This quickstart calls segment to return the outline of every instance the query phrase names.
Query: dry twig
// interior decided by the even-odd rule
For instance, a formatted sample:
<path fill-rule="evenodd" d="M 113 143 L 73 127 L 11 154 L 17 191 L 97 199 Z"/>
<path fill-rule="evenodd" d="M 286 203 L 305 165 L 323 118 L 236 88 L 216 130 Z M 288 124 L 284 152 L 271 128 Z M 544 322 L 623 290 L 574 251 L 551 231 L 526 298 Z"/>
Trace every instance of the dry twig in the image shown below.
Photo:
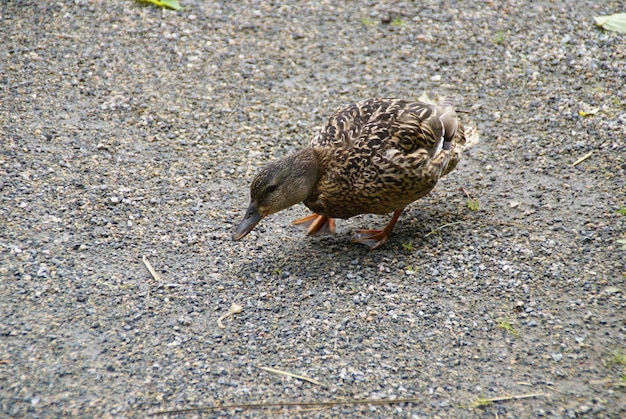
<path fill-rule="evenodd" d="M 535 393 L 533 394 L 527 394 L 507 396 L 496 397 L 490 398 L 477 398 L 472 404 L 473 407 L 478 407 L 487 406 L 492 404 L 496 402 L 516 400 L 531 398 L 542 397 L 546 395 L 543 393 Z"/>
<path fill-rule="evenodd" d="M 263 409 L 277 407 L 323 408 L 345 405 L 389 405 L 407 403 L 418 403 L 423 401 L 419 398 L 410 398 L 400 399 L 393 399 L 395 400 L 385 399 L 342 400 L 319 402 L 286 402 L 264 403 L 250 403 L 242 404 L 220 405 L 209 407 L 203 407 L 163 411 L 160 411 L 149 414 L 149 416 L 162 416 L 174 414 L 209 412 L 231 409 Z"/>
<path fill-rule="evenodd" d="M 259 366 L 257 367 L 261 369 L 270 372 L 295 378 L 312 383 L 317 385 L 324 386 L 323 384 L 313 379 L 303 376 L 298 375 L 283 371 L 267 367 Z"/>
<path fill-rule="evenodd" d="M 152 276 L 156 281 L 160 283 L 161 282 L 161 278 L 160 277 L 149 261 L 147 257 L 147 256 L 144 255 L 142 259 L 144 264 Z"/>
<path fill-rule="evenodd" d="M 161 278 L 160 277 L 148 259 L 147 256 L 144 255 L 142 259 L 143 262 L 146 267 L 156 282 L 160 283 L 161 282 Z M 144 304 L 147 305 L 150 295 L 150 284 L 148 284 Z"/>
<path fill-rule="evenodd" d="M 593 150 L 583 156 L 577 160 L 572 164 L 572 167 L 574 167 L 586 160 L 593 154 Z"/>

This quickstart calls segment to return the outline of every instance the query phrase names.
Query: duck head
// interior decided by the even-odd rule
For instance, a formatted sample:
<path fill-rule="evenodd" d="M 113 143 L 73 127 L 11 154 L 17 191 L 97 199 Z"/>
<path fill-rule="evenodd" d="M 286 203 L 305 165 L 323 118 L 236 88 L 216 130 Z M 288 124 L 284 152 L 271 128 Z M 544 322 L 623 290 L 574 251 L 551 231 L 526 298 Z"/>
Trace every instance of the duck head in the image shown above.
<path fill-rule="evenodd" d="M 272 162 L 257 174 L 250 187 L 250 203 L 243 219 L 237 227 L 232 237 L 236 241 L 244 237 L 266 216 L 285 209 L 305 200 L 309 196 L 318 180 L 320 171 L 318 159 L 313 149 L 307 148 L 299 152 Z"/>

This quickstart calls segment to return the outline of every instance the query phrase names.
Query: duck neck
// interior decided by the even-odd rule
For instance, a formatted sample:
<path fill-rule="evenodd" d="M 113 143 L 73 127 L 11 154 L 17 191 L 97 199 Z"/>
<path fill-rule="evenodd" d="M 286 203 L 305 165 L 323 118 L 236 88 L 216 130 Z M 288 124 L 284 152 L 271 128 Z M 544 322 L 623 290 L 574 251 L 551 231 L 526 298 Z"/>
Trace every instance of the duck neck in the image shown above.
<path fill-rule="evenodd" d="M 293 183 L 290 188 L 293 192 L 293 200 L 297 202 L 302 202 L 312 193 L 319 179 L 321 174 L 319 157 L 314 149 L 310 148 L 306 148 L 286 157 L 287 163 L 294 172 Z"/>

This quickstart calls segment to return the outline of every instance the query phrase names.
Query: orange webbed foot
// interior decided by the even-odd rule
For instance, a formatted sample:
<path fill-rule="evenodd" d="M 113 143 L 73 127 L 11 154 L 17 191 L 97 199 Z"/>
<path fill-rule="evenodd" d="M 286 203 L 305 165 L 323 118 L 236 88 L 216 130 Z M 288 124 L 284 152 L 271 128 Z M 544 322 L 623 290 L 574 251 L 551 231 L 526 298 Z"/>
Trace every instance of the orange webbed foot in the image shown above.
<path fill-rule="evenodd" d="M 398 219 L 404 210 L 402 209 L 395 211 L 387 226 L 382 230 L 358 230 L 352 238 L 352 242 L 365 244 L 373 250 L 377 249 L 384 245 L 387 241 Z"/>
<path fill-rule="evenodd" d="M 321 234 L 327 233 L 331 234 L 335 234 L 335 224 L 334 219 L 315 213 L 297 220 L 296 220 L 291 223 L 307 230 L 307 234 L 311 236 L 315 236 Z"/>
<path fill-rule="evenodd" d="M 386 230 L 358 230 L 352 238 L 352 242 L 365 244 L 373 250 L 375 250 L 379 248 L 387 242 L 389 235 Z"/>

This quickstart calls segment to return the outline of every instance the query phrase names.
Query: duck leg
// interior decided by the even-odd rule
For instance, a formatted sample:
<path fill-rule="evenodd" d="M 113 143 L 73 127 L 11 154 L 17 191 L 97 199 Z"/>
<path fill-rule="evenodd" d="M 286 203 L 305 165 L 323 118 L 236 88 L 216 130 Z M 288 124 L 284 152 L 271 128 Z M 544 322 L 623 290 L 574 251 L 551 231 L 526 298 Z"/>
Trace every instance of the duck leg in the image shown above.
<path fill-rule="evenodd" d="M 327 217 L 320 214 L 315 213 L 297 220 L 296 220 L 291 223 L 307 230 L 307 235 L 314 236 L 325 233 L 334 234 L 335 232 L 335 223 L 333 218 Z"/>
<path fill-rule="evenodd" d="M 388 239 L 399 217 L 405 208 L 403 208 L 394 212 L 391 220 L 383 230 L 358 230 L 352 238 L 352 242 L 358 243 L 362 243 L 368 246 L 373 250 L 380 248 Z"/>

